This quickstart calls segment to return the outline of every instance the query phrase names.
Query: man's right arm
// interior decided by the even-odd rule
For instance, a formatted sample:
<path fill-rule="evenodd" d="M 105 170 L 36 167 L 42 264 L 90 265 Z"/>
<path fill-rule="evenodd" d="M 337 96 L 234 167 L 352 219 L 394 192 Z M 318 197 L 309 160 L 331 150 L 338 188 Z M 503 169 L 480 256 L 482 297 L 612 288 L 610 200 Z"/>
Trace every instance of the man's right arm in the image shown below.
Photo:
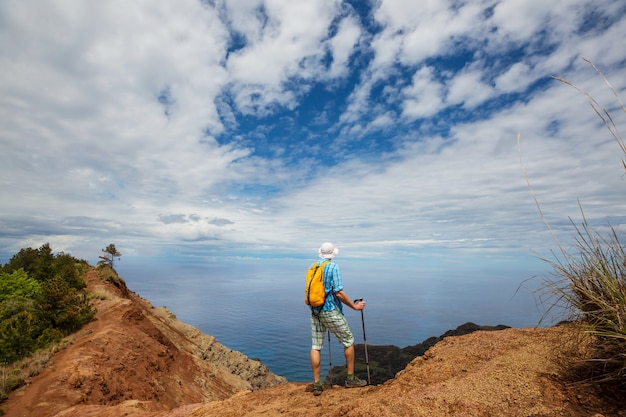
<path fill-rule="evenodd" d="M 355 304 L 347 295 L 343 289 L 339 291 L 335 293 L 335 294 L 340 301 L 346 305 L 354 310 L 363 310 L 365 306 L 365 301 L 360 301 Z"/>

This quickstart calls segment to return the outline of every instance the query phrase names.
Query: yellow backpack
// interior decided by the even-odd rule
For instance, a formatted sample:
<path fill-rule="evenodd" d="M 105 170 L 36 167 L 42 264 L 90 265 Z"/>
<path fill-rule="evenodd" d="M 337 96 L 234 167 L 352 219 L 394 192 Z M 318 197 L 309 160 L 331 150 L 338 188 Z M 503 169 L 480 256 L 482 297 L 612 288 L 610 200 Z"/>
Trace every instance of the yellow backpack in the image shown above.
<path fill-rule="evenodd" d="M 324 283 L 324 268 L 330 261 L 325 261 L 318 265 L 318 262 L 313 263 L 311 267 L 308 270 L 306 275 L 305 298 L 305 303 L 312 307 L 318 307 L 323 306 L 325 302 L 326 294 Z"/>

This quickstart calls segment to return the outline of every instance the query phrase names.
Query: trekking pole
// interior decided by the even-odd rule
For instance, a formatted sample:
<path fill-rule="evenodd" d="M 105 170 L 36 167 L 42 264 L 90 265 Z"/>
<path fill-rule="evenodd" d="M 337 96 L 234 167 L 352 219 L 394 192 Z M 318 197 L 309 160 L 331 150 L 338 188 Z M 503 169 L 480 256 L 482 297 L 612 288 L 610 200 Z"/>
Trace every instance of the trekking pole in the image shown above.
<path fill-rule="evenodd" d="M 333 385 L 332 376 L 332 372 L 331 374 L 332 368 L 331 348 L 331 343 L 330 332 L 328 329 L 328 343 L 329 363 L 329 368 L 328 375 L 331 376 L 329 381 L 331 386 Z"/>
<path fill-rule="evenodd" d="M 366 337 L 364 321 L 364 315 L 363 310 L 361 310 L 362 326 L 364 342 L 365 358 L 367 371 L 368 385 L 371 385 L 370 370 L 368 356 L 368 352 L 367 348 Z M 363 301 L 362 297 L 361 299 L 357 299 L 353 301 L 355 304 L 361 301 Z"/>

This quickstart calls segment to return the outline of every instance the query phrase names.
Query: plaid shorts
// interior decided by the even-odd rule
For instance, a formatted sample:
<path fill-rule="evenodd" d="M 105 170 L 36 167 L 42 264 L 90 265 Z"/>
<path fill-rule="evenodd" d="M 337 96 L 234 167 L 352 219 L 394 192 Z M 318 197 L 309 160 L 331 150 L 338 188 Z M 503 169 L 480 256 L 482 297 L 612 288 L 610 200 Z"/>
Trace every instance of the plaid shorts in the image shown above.
<path fill-rule="evenodd" d="M 347 348 L 354 344 L 354 338 L 349 328 L 347 321 L 343 315 L 337 308 L 331 311 L 321 311 L 318 315 L 311 312 L 312 349 L 321 350 L 324 344 L 324 337 L 328 329 L 343 346 Z"/>

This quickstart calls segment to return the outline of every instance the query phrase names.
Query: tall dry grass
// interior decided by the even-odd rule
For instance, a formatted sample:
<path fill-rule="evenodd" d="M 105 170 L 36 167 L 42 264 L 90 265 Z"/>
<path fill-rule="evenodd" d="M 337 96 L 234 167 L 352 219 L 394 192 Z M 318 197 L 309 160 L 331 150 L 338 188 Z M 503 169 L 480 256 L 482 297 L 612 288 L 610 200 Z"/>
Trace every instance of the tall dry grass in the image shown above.
<path fill-rule="evenodd" d="M 560 259 L 547 261 L 554 267 L 552 277 L 543 283 L 553 297 L 551 305 L 565 307 L 570 314 L 566 319 L 579 324 L 578 329 L 588 336 L 585 340 L 586 352 L 582 362 L 575 363 L 575 375 L 584 381 L 622 385 L 626 389 L 626 254 L 613 227 L 605 236 L 592 229 L 585 220 L 580 227 L 572 223 L 576 232 L 574 253 L 562 251 Z"/>
<path fill-rule="evenodd" d="M 564 320 L 576 322 L 579 333 L 573 338 L 584 343 L 582 360 L 576 359 L 571 362 L 571 373 L 580 381 L 594 383 L 601 387 L 608 387 L 611 392 L 626 395 L 626 252 L 619 238 L 618 230 L 610 225 L 601 232 L 589 226 L 580 201 L 579 205 L 583 218 L 582 225 L 577 225 L 570 219 L 574 232 L 574 244 L 572 249 L 566 250 L 560 243 L 546 219 L 536 198 L 522 162 L 525 177 L 541 216 L 557 243 L 558 252 L 553 253 L 555 259 L 545 259 L 553 267 L 553 273 L 543 282 L 549 301 L 546 316 L 560 308 L 565 314 Z M 574 88 L 586 96 L 593 110 L 601 119 L 626 158 L 626 145 L 613 115 L 591 95 L 563 78 L 555 79 Z M 599 69 L 588 60 L 584 59 L 597 73 L 613 93 L 622 112 L 626 114 L 626 109 L 619 95 Z M 622 159 L 622 166 L 626 171 L 626 161 Z"/>
<path fill-rule="evenodd" d="M 25 384 L 28 379 L 37 375 L 46 367 L 53 356 L 62 349 L 64 349 L 74 341 L 75 336 L 70 336 L 59 342 L 40 350 L 25 358 L 17 362 L 9 364 L 7 363 L 0 365 L 0 403 L 7 399 L 10 392 Z M 0 408 L 0 416 L 3 412 Z"/>

